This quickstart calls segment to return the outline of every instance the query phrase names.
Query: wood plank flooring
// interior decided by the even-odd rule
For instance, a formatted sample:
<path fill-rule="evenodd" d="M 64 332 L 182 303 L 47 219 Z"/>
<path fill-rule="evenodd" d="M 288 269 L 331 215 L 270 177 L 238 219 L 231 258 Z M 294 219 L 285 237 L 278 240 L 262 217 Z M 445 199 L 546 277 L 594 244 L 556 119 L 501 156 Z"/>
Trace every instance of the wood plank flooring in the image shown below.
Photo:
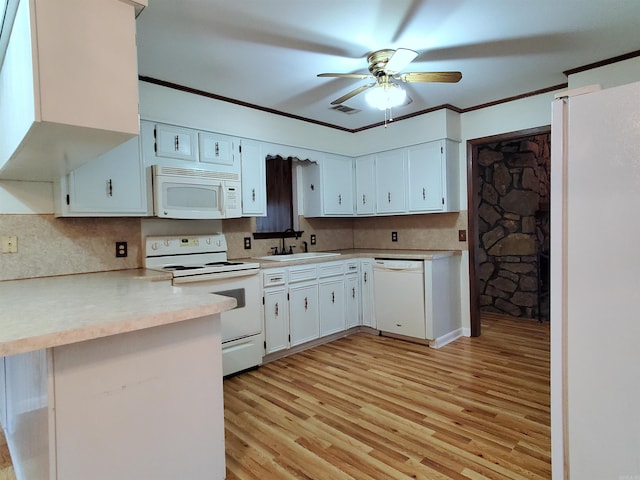
<path fill-rule="evenodd" d="M 351 479 L 366 480 L 399 479 L 550 479 L 550 443 L 549 324 L 494 315 L 482 315 L 482 337 L 460 339 L 438 350 L 398 340 L 366 334 L 357 334 L 268 364 L 258 369 L 224 380 L 227 462 L 227 479 L 302 479 L 325 480 Z"/>

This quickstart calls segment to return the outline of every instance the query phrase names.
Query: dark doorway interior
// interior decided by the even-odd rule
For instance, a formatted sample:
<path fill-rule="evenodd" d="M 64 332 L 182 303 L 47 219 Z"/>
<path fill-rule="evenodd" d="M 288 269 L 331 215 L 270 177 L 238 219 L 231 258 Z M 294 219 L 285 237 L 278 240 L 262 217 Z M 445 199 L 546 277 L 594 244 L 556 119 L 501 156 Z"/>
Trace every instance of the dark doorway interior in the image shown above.
<path fill-rule="evenodd" d="M 550 126 L 537 129 L 478 139 L 469 142 L 468 196 L 469 200 L 470 264 L 471 318 L 472 335 L 480 335 L 480 311 L 498 313 L 515 317 L 534 318 L 543 321 L 549 319 L 549 226 L 550 144 Z"/>

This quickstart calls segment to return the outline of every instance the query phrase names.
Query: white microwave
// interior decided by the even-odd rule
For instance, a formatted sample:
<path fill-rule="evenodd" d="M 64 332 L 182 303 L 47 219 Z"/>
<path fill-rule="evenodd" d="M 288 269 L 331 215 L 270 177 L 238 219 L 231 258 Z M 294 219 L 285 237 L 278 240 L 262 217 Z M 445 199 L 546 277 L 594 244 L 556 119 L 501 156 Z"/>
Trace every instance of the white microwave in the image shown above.
<path fill-rule="evenodd" d="M 241 181 L 227 179 L 225 173 L 197 169 L 156 165 L 152 166 L 153 179 L 154 215 L 158 217 L 180 219 L 214 219 L 237 218 L 242 216 L 241 199 Z"/>

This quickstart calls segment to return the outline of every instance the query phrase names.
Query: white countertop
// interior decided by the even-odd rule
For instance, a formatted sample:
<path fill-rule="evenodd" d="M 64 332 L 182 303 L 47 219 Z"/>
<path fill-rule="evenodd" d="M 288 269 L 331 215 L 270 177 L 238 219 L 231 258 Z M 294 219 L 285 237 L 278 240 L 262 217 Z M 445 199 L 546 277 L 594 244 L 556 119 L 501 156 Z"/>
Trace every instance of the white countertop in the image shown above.
<path fill-rule="evenodd" d="M 229 310 L 236 305 L 236 299 L 191 290 L 171 285 L 168 275 L 140 269 L 39 278 L 0 282 L 0 356 L 4 356 L 68 344 L 177 322 L 219 313 Z"/>
<path fill-rule="evenodd" d="M 330 252 L 341 253 L 337 256 L 319 257 L 304 259 L 278 261 L 274 261 L 251 258 L 240 259 L 240 260 L 258 262 L 261 268 L 267 268 L 284 267 L 292 265 L 308 264 L 334 261 L 347 260 L 357 258 L 373 258 L 427 260 L 433 260 L 462 254 L 461 250 L 412 250 L 406 249 L 402 250 L 388 249 L 352 249 L 348 250 L 335 250 Z"/>

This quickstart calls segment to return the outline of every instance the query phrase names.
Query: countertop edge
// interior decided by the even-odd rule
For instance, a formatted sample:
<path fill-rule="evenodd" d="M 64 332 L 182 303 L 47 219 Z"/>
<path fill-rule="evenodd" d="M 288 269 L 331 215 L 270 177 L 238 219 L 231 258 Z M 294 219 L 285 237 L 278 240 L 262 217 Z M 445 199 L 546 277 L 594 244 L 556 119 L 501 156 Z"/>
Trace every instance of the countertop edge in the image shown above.
<path fill-rule="evenodd" d="M 237 259 L 238 261 L 253 262 L 259 263 L 261 269 L 267 269 L 297 265 L 312 264 L 354 259 L 369 258 L 409 259 L 420 260 L 432 260 L 454 256 L 462 256 L 462 250 L 402 250 L 380 249 L 354 249 L 352 250 L 332 250 L 326 251 L 332 253 L 339 253 L 340 255 L 325 257 L 320 257 L 304 259 L 277 261 L 262 260 L 254 258 L 243 258 Z"/>
<path fill-rule="evenodd" d="M 221 313 L 236 307 L 236 299 L 223 296 L 185 291 L 171 285 L 171 281 L 160 278 L 152 272 L 145 272 L 142 268 L 114 272 L 94 273 L 14 281 L 18 290 L 28 291 L 32 285 L 42 286 L 52 281 L 83 281 L 89 275 L 98 283 L 102 277 L 108 283 L 116 283 L 116 292 L 128 285 L 133 286 L 130 294 L 124 293 L 117 300 L 118 304 L 132 305 L 130 309 L 125 308 L 118 312 L 100 315 L 104 308 L 108 308 L 108 299 L 87 309 L 87 313 L 70 312 L 70 308 L 78 309 L 77 305 L 70 307 L 63 304 L 54 308 L 56 302 L 44 300 L 41 309 L 47 313 L 47 319 L 31 318 L 37 315 L 20 312 L 20 305 L 7 305 L 4 311 L 0 313 L 0 327 L 12 331 L 0 337 L 0 356 L 6 356 L 49 348 L 170 324 Z M 81 320 L 64 322 L 74 315 L 79 316 Z M 95 320 L 87 321 L 86 316 L 97 315 Z M 0 287 L 10 285 L 11 281 L 0 283 Z M 21 299 L 13 301 L 17 304 Z"/>

